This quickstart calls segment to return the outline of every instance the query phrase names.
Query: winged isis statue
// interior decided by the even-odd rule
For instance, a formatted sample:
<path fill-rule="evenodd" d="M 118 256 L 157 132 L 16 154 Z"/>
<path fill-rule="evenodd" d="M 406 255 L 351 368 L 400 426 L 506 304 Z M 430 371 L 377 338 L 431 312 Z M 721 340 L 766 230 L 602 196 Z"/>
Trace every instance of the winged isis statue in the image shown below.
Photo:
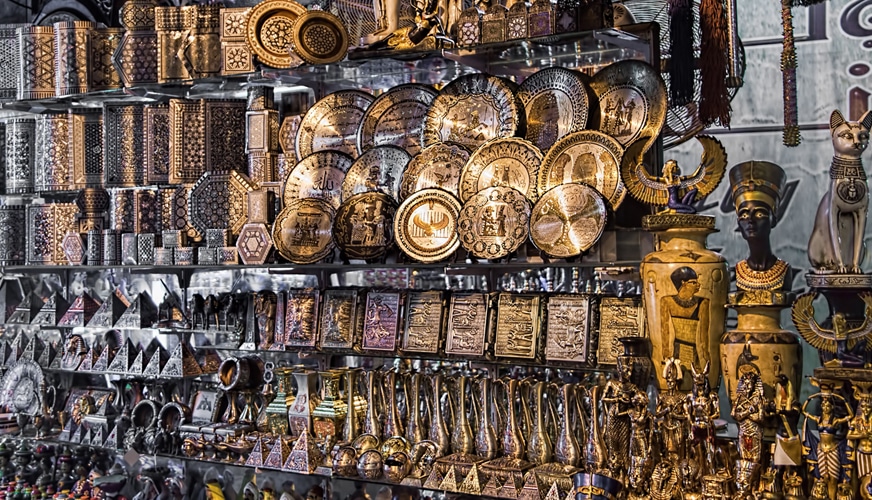
<path fill-rule="evenodd" d="M 872 342 L 872 292 L 863 292 L 859 296 L 865 304 L 864 317 L 862 324 L 855 328 L 848 328 L 847 321 L 844 314 L 840 312 L 835 313 L 832 318 L 833 328 L 823 328 L 814 317 L 814 302 L 817 292 L 809 292 L 798 296 L 792 308 L 792 319 L 800 335 L 811 345 L 819 350 L 835 354 L 835 359 L 824 364 L 828 366 L 864 366 L 864 355 L 855 353 L 854 349 L 859 342 L 866 342 L 865 350 L 869 349 Z"/>

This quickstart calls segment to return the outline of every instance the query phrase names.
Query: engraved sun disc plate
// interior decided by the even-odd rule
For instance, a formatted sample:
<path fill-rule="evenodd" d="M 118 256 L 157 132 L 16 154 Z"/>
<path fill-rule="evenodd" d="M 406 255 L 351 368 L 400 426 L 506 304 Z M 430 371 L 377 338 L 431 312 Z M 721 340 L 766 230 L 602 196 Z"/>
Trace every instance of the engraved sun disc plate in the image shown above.
<path fill-rule="evenodd" d="M 421 150 L 421 140 L 424 118 L 437 93 L 432 87 L 420 84 L 404 84 L 392 88 L 375 99 L 364 115 L 358 131 L 357 146 L 360 153 L 378 145 L 391 145 L 403 148 L 411 155 L 417 155 Z"/>
<path fill-rule="evenodd" d="M 189 197 L 189 212 L 188 216 L 191 224 L 200 234 L 205 234 L 208 229 L 230 229 L 232 234 L 238 235 L 243 225 L 247 222 L 248 210 L 247 193 L 257 188 L 256 184 L 243 174 L 232 170 L 229 174 L 219 174 L 207 172 L 197 181 L 191 189 Z"/>
<path fill-rule="evenodd" d="M 489 187 L 501 186 L 515 188 L 533 202 L 537 199 L 537 179 L 540 165 L 543 159 L 541 151 L 532 143 L 522 138 L 498 138 L 484 144 L 474 151 L 461 172 L 459 187 L 460 200 L 465 202 L 476 193 Z"/>
<path fill-rule="evenodd" d="M 590 103 L 587 84 L 590 78 L 579 72 L 559 67 L 552 67 L 540 70 L 528 78 L 520 85 L 518 96 L 525 109 L 527 121 L 527 129 L 526 138 L 543 151 L 547 151 L 555 142 L 569 133 L 584 130 L 587 126 Z"/>
<path fill-rule="evenodd" d="M 387 194 L 376 192 L 367 192 L 352 196 L 343 202 L 337 211 L 334 220 L 334 236 L 337 246 L 345 252 L 348 257 L 355 259 L 375 259 L 384 256 L 393 242 L 394 219 L 397 207 L 396 203 Z"/>
<path fill-rule="evenodd" d="M 500 137 L 524 136 L 526 132 L 526 117 L 522 105 L 516 96 L 517 85 L 503 78 L 481 74 L 463 75 L 447 84 L 434 99 L 425 117 L 422 139 L 423 146 L 429 146 L 438 142 L 454 142 L 473 150 L 488 140 Z"/>
<path fill-rule="evenodd" d="M 352 165 L 346 174 L 342 186 L 342 200 L 346 200 L 353 195 L 373 191 L 383 192 L 395 200 L 399 200 L 400 185 L 403 173 L 412 157 L 404 150 L 395 146 L 378 146 L 364 152 Z"/>
<path fill-rule="evenodd" d="M 316 198 L 291 200 L 278 215 L 274 224 L 272 234 L 275 247 L 281 256 L 290 261 L 297 264 L 307 264 L 316 262 L 328 256 L 334 247 L 332 232 L 332 225 L 334 214 L 334 208 L 327 201 Z"/>
<path fill-rule="evenodd" d="M 424 149 L 412 158 L 403 174 L 400 189 L 400 199 L 404 200 L 416 192 L 430 188 L 438 188 L 449 192 L 455 196 L 459 196 L 459 181 L 461 172 L 469 158 L 469 151 L 460 145 L 447 143 L 438 143 Z"/>
<path fill-rule="evenodd" d="M 461 208 L 460 201 L 449 192 L 439 189 L 425 189 L 412 195 L 401 204 L 394 222 L 394 232 L 398 247 L 411 258 L 424 263 L 438 262 L 452 255 L 460 244 L 457 229 L 458 218 Z"/>
<path fill-rule="evenodd" d="M 461 243 L 465 249 L 477 257 L 488 259 L 498 259 L 515 251 L 528 237 L 531 206 L 526 197 L 517 190 L 507 187 L 492 187 L 481 191 L 473 196 L 464 204 L 459 218 L 458 229 Z"/>
<path fill-rule="evenodd" d="M 334 208 L 338 208 L 341 200 L 342 188 L 346 173 L 353 163 L 353 159 L 348 155 L 335 151 L 320 151 L 304 158 L 293 168 L 284 181 L 282 199 L 285 206 L 289 205 L 294 199 L 311 198 L 321 198 L 330 203 Z"/>
<path fill-rule="evenodd" d="M 357 90 L 341 90 L 328 95 L 316 102 L 314 106 L 307 111 L 301 123 L 297 134 L 296 151 L 298 158 L 303 158 L 317 151 L 328 150 L 340 151 L 355 158 L 358 156 L 357 143 L 357 132 L 364 115 L 374 99 L 373 95 Z"/>
<path fill-rule="evenodd" d="M 558 258 L 574 257 L 589 249 L 600 237 L 607 221 L 607 210 L 605 201 L 599 193 L 589 186 L 578 183 L 570 183 L 557 186 L 544 194 L 533 207 L 530 223 L 530 234 L 532 242 L 541 250 L 551 256 Z"/>
<path fill-rule="evenodd" d="M 617 141 L 608 135 L 595 131 L 582 131 L 570 134 L 555 143 L 545 156 L 538 174 L 538 189 L 540 196 L 554 187 L 565 183 L 580 182 L 593 187 L 608 200 L 614 210 L 616 209 L 625 193 L 620 177 L 620 165 L 624 150 Z"/>
<path fill-rule="evenodd" d="M 293 25 L 292 31 L 291 48 L 301 58 L 309 64 L 326 64 L 338 62 L 344 58 L 348 49 L 349 36 L 344 24 L 339 18 L 329 12 L 318 10 L 310 10 L 296 19 Z"/>
<path fill-rule="evenodd" d="M 251 8 L 246 17 L 246 38 L 249 46 L 261 62 L 276 68 L 291 68 L 292 60 L 290 52 L 292 41 L 292 30 L 295 19 L 307 13 L 306 7 L 292 0 L 266 0 Z"/>
<path fill-rule="evenodd" d="M 660 133 L 665 123 L 667 107 L 667 91 L 660 72 L 647 63 L 635 60 L 627 60 L 609 65 L 598 72 L 591 78 L 589 85 L 599 101 L 600 115 L 600 131 L 612 136 L 625 148 L 638 139 L 646 140 L 646 145 L 641 152 L 647 151 Z"/>

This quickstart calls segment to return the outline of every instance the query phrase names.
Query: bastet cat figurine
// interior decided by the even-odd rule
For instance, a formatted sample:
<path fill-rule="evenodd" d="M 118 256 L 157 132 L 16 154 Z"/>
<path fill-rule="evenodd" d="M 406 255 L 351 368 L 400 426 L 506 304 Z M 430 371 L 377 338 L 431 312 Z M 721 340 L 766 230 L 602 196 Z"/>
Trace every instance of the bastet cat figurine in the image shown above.
<path fill-rule="evenodd" d="M 865 254 L 864 238 L 869 200 L 868 187 L 861 157 L 868 145 L 870 128 L 872 124 L 872 110 L 865 112 L 857 123 L 846 121 L 839 111 L 835 109 L 830 118 L 830 127 L 834 153 L 830 170 L 830 182 L 828 190 L 822 199 L 818 208 L 814 226 L 807 248 L 808 258 L 815 272 L 820 274 L 837 273 L 862 273 L 860 266 Z"/>

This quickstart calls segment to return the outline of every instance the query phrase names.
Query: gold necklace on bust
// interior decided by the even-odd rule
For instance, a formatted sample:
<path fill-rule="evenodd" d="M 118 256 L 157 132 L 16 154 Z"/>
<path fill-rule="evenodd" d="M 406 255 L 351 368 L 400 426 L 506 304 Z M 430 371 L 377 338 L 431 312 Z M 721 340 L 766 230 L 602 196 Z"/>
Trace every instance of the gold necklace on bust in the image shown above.
<path fill-rule="evenodd" d="M 787 263 L 781 259 L 777 259 L 775 264 L 768 269 L 763 271 L 757 271 L 753 269 L 748 265 L 747 260 L 740 260 L 736 266 L 736 279 L 737 287 L 741 290 L 769 290 L 774 291 L 779 289 L 783 286 L 788 267 Z"/>

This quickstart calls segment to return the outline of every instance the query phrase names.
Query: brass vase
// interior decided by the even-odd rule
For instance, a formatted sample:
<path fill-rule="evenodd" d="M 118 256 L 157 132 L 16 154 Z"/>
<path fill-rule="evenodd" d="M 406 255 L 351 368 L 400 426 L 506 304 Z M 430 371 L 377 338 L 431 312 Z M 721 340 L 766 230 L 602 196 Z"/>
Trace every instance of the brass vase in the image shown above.
<path fill-rule="evenodd" d="M 322 399 L 312 412 L 314 435 L 320 442 L 329 442 L 337 440 L 343 428 L 348 410 L 347 404 L 341 400 L 339 388 L 342 372 L 338 370 L 332 370 L 325 372 L 320 372 L 322 391 Z"/>
<path fill-rule="evenodd" d="M 379 379 L 378 371 L 372 370 L 364 373 L 366 383 L 367 405 L 364 421 L 364 433 L 380 437 L 382 434 L 381 424 L 379 418 L 380 416 L 379 392 L 376 385 Z"/>
<path fill-rule="evenodd" d="M 600 386 L 595 386 L 589 390 L 588 398 L 590 407 L 590 417 L 584 450 L 585 468 L 589 471 L 594 472 L 604 470 L 607 463 L 608 458 L 603 437 L 603 433 L 601 423 L 601 412 L 599 406 L 599 401 L 602 396 Z"/>
<path fill-rule="evenodd" d="M 573 418 L 573 409 L 577 409 L 576 400 L 576 388 L 575 384 L 567 384 L 562 385 L 558 388 L 559 392 L 560 411 L 559 412 L 558 434 L 555 447 L 555 457 L 560 464 L 577 467 L 581 460 L 581 450 L 576 435 L 576 429 L 572 426 Z M 576 416 L 581 419 L 581 414 Z"/>
<path fill-rule="evenodd" d="M 431 375 L 431 393 L 428 407 L 429 409 L 429 416 L 428 439 L 436 443 L 438 447 L 437 453 L 439 457 L 450 454 L 451 436 L 448 431 L 441 403 L 443 392 L 443 376 L 438 373 Z"/>
<path fill-rule="evenodd" d="M 345 395 L 348 412 L 343 426 L 342 443 L 352 443 L 359 433 L 360 425 L 360 412 L 361 408 L 358 403 L 358 376 L 362 370 L 352 368 L 344 371 L 345 379 Z"/>
<path fill-rule="evenodd" d="M 454 453 L 472 454 L 475 450 L 475 440 L 470 421 L 466 395 L 468 380 L 468 376 L 458 376 L 455 380 L 455 389 L 454 393 L 456 398 L 454 405 L 454 426 L 451 438 L 451 451 Z"/>
<path fill-rule="evenodd" d="M 293 373 L 297 388 L 294 403 L 288 411 L 289 425 L 289 433 L 293 436 L 299 436 L 305 431 L 312 436 L 312 414 L 314 410 L 318 405 L 317 387 L 318 381 L 318 373 L 310 370 L 300 370 Z"/>
<path fill-rule="evenodd" d="M 715 232 L 714 218 L 695 214 L 673 214 L 646 217 L 642 225 L 657 236 L 656 251 L 650 253 L 643 259 L 640 270 L 643 283 L 643 303 L 653 351 L 651 356 L 654 366 L 660 367 L 664 360 L 673 357 L 680 359 L 684 367 L 695 365 L 699 371 L 709 364 L 709 380 L 712 387 L 716 387 L 720 372 L 719 341 L 724 331 L 725 310 L 723 306 L 726 302 L 729 285 L 726 261 L 721 255 L 706 248 L 706 236 Z M 680 389 L 689 390 L 691 385 L 690 370 L 686 370 Z M 666 387 L 661 371 L 656 369 L 659 388 Z"/>
<path fill-rule="evenodd" d="M 399 412 L 399 407 L 396 387 L 397 383 L 397 371 L 391 370 L 385 374 L 383 388 L 385 390 L 384 403 L 385 420 L 384 424 L 383 435 L 385 439 L 396 436 L 404 436 L 403 427 L 403 422 Z"/>
<path fill-rule="evenodd" d="M 532 428 L 529 433 L 529 439 L 527 449 L 527 460 L 536 465 L 541 465 L 551 462 L 553 457 L 553 450 L 552 441 L 549 435 L 546 425 L 545 413 L 548 409 L 545 397 L 546 382 L 542 381 L 538 381 L 532 386 L 534 410 L 535 417 Z"/>
<path fill-rule="evenodd" d="M 501 382 L 504 387 L 506 396 L 506 410 L 505 426 L 501 435 L 503 450 L 505 456 L 517 459 L 521 459 L 525 456 L 526 450 L 526 444 L 520 421 L 522 418 L 518 408 L 520 406 L 525 406 L 520 395 L 520 391 L 521 381 L 517 379 L 509 379 Z"/>
<path fill-rule="evenodd" d="M 420 410 L 420 403 L 422 379 L 423 375 L 419 373 L 413 373 L 406 378 L 405 390 L 407 419 L 405 439 L 412 445 L 427 439 L 427 430 L 422 418 L 422 413 Z"/>
<path fill-rule="evenodd" d="M 480 457 L 490 460 L 497 456 L 499 448 L 494 425 L 492 420 L 493 398 L 493 390 L 492 381 L 488 378 L 483 378 L 478 383 L 479 391 L 477 401 L 478 412 L 477 431 L 475 441 L 475 446 L 476 454 Z"/>

